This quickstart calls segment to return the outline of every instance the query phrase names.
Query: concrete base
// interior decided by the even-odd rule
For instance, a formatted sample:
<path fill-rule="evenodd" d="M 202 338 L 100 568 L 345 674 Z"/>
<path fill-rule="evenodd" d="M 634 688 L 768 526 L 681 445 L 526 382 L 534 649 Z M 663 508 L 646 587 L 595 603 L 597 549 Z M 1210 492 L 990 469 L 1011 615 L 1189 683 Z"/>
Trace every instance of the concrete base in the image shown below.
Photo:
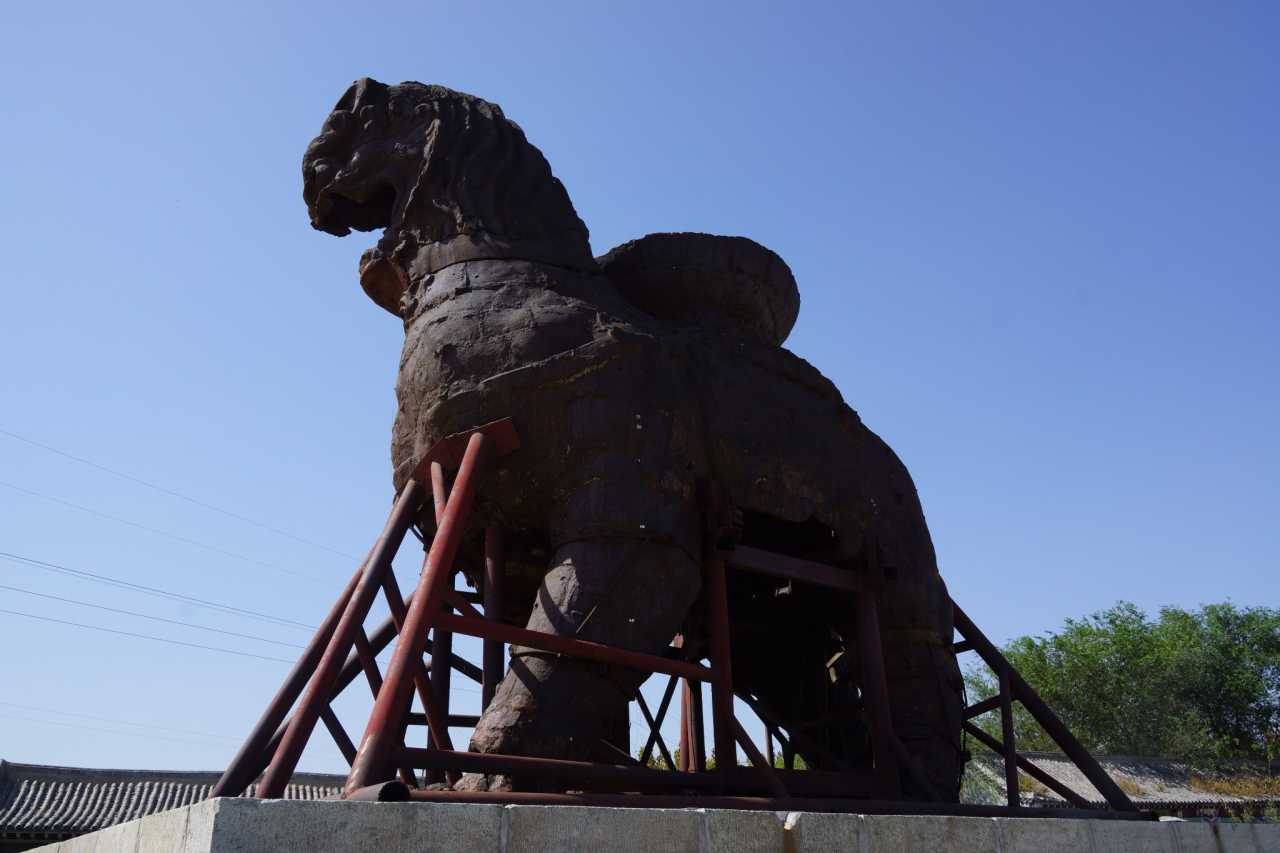
<path fill-rule="evenodd" d="M 519 806 L 318 801 L 264 801 L 228 798 L 202 802 L 38 849 L 66 853 L 274 853 L 289 851 L 320 853 L 555 853 L 571 851 L 661 853 L 925 853 L 1054 853 L 1070 851 L 1101 853 L 1264 853 L 1280 850 L 1280 825 L 916 816 L 877 816 L 702 810 L 620 809 L 568 806 Z"/>

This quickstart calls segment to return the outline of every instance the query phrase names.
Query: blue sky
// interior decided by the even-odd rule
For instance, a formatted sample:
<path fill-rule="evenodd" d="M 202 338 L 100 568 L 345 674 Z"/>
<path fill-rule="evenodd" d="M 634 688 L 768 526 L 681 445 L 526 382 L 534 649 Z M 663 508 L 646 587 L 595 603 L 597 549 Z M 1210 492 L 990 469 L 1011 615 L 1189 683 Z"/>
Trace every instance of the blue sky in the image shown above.
<path fill-rule="evenodd" d="M 1125 598 L 1147 609 L 1219 601 L 1276 605 L 1280 490 L 1277 312 L 1279 14 L 1266 3 L 524 4 L 45 4 L 26 4 L 7 11 L 0 65 L 9 84 L 0 147 L 0 248 L 6 261 L 0 342 L 0 551 L 315 624 L 379 529 L 391 497 L 388 447 L 401 329 L 358 290 L 355 262 L 371 235 L 338 240 L 309 229 L 301 197 L 300 154 L 343 89 L 357 76 L 442 83 L 498 101 L 547 155 L 591 230 L 596 253 L 651 231 L 694 230 L 750 236 L 782 254 L 799 279 L 803 308 L 788 346 L 823 370 L 912 470 L 951 592 L 995 640 L 1044 631 Z M 279 682 L 286 664 L 163 644 L 0 612 L 0 758 L 92 766 L 221 767 Z M 0 609 L 287 659 L 306 631 L 122 590 L 0 557 Z M 325 546 L 298 541 L 31 445 L 16 434 Z M 33 592 L 263 637 L 274 644 L 96 610 Z M 309 750 L 303 768 L 339 769 L 341 759 L 330 747 Z M 407 585 L 417 565 L 407 545 L 397 569 Z M 361 702 L 338 706 L 356 736 Z"/>

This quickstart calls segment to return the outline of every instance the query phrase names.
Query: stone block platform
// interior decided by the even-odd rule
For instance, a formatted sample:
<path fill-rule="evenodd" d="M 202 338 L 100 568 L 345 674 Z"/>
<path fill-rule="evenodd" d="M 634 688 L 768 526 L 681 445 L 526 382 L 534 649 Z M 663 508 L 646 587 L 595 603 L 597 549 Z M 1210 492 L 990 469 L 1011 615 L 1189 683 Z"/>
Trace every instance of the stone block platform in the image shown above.
<path fill-rule="evenodd" d="M 1280 850 L 1280 825 L 926 816 L 890 816 L 708 810 L 622 809 L 568 806 L 521 806 L 228 799 L 201 802 L 37 849 L 54 853 L 356 853 L 624 853 L 943 853 L 1067 853 L 1271 853 Z"/>

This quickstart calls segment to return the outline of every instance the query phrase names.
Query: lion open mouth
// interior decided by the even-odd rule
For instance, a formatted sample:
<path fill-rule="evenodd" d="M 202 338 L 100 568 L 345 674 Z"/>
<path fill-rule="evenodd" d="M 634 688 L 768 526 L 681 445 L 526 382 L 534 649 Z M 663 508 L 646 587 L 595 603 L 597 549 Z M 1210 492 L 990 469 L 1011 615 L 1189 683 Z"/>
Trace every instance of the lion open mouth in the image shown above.
<path fill-rule="evenodd" d="M 336 170 L 332 161 L 321 159 L 307 165 L 304 192 L 313 228 L 338 236 L 347 236 L 352 230 L 371 231 L 387 227 L 390 223 L 397 198 L 397 190 L 389 181 L 363 180 L 344 170 Z"/>

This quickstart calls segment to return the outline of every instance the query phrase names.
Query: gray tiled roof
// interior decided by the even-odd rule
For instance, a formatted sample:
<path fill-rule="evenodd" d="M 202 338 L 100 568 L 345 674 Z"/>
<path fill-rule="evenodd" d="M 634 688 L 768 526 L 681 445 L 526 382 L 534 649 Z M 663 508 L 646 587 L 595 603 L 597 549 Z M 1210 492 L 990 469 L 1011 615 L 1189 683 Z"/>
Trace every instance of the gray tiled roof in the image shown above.
<path fill-rule="evenodd" d="M 1202 790 L 1192 784 L 1193 777 L 1199 775 L 1196 768 L 1186 761 L 1173 758 L 1100 755 L 1095 757 L 1105 772 L 1113 778 L 1139 807 L 1162 807 L 1184 805 L 1240 804 L 1276 801 L 1275 797 L 1242 797 Z M 1022 756 L 1097 807 L 1105 806 L 1105 799 L 1074 764 L 1064 755 L 1055 753 L 1023 752 Z M 1004 794 L 1003 759 L 985 750 L 975 750 L 967 769 L 971 773 L 981 774 L 992 787 L 998 789 L 1000 799 Z M 1238 762 L 1237 771 L 1245 775 L 1266 775 L 1266 766 L 1260 762 Z M 1063 802 L 1056 793 L 1036 786 L 1035 800 Z"/>
<path fill-rule="evenodd" d="M 91 769 L 0 762 L 0 837 L 55 837 L 81 834 L 205 799 L 219 776 L 219 772 Z M 339 795 L 345 776 L 297 773 L 286 790 L 285 798 L 311 800 Z"/>

